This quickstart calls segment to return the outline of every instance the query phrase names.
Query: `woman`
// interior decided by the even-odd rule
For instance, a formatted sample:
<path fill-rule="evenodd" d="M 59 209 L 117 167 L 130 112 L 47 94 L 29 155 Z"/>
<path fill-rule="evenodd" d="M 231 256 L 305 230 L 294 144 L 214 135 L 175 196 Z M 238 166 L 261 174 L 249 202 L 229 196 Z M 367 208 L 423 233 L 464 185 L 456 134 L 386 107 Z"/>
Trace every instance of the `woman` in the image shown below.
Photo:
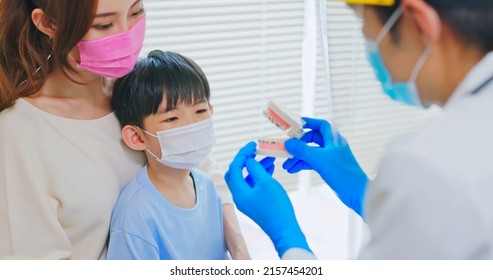
<path fill-rule="evenodd" d="M 386 94 L 394 100 L 410 105 L 427 107 L 433 104 L 443 107 L 443 114 L 435 122 L 392 144 L 384 154 L 376 178 L 371 182 L 359 166 L 344 138 L 339 137 L 334 144 L 329 123 L 322 120 L 306 119 L 309 130 L 301 139 L 292 139 L 285 143 L 286 148 L 294 157 L 285 162 L 283 167 L 292 174 L 304 169 L 312 169 L 318 172 L 344 203 L 365 219 L 371 231 L 371 240 L 361 253 L 360 258 L 379 259 L 493 259 L 493 206 L 491 202 L 493 175 L 493 133 L 490 128 L 493 117 L 493 20 L 493 1 L 482 0 L 346 0 L 359 15 L 363 15 L 363 32 L 367 42 L 368 57 Z M 225 176 L 238 208 L 258 223 L 272 239 L 280 256 L 284 258 L 312 258 L 309 247 L 297 222 L 290 202 L 279 183 L 270 177 L 254 159 L 255 144 L 250 143 L 239 152 Z M 241 171 L 246 166 L 253 180 L 244 181 Z"/>
<path fill-rule="evenodd" d="M 54 0 L 1 0 L 0 6 L 0 145 L 2 152 L 0 163 L 0 259 L 104 259 L 111 212 L 120 190 L 144 163 L 143 154 L 130 151 L 121 141 L 119 124 L 110 107 L 110 96 L 105 93 L 104 78 L 114 78 L 123 76 L 132 70 L 143 43 L 145 31 L 145 13 L 143 0 L 80 0 L 76 1 Z M 234 236 L 235 244 L 227 244 L 234 258 L 248 258 L 248 253 L 239 229 L 234 210 L 226 195 L 224 208 L 226 233 Z M 221 185 L 220 166 L 209 159 L 202 167 Z"/>

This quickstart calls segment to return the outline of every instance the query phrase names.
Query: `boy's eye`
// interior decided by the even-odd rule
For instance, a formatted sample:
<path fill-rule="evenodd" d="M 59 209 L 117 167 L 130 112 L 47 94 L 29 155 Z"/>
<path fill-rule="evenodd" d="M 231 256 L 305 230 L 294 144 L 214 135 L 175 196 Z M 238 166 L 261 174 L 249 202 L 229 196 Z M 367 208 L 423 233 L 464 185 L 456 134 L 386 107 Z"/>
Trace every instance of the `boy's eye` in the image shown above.
<path fill-rule="evenodd" d="M 168 123 L 178 120 L 178 118 L 176 117 L 171 117 L 166 119 L 165 118 L 164 122 Z"/>
<path fill-rule="evenodd" d="M 208 109 L 200 109 L 196 111 L 196 113 L 201 114 L 205 113 L 209 111 Z"/>

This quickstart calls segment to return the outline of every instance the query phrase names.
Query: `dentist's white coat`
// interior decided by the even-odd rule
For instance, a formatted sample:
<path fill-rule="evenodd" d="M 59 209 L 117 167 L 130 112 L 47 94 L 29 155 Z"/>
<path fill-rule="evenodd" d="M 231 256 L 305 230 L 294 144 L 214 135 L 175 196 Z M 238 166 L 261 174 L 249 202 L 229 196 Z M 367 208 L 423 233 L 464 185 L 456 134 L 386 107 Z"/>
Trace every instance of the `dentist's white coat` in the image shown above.
<path fill-rule="evenodd" d="M 493 52 L 488 54 L 472 69 L 461 83 L 443 108 L 443 114 L 431 123 L 411 135 L 406 136 L 390 145 L 383 157 L 378 174 L 374 181 L 368 188 L 364 203 L 364 215 L 371 232 L 371 239 L 367 247 L 360 254 L 361 259 L 493 259 L 493 80 Z M 298 259 L 315 258 L 307 252 L 299 249 L 292 249 L 283 254 L 283 259 Z M 484 85 L 476 94 L 471 93 Z"/>

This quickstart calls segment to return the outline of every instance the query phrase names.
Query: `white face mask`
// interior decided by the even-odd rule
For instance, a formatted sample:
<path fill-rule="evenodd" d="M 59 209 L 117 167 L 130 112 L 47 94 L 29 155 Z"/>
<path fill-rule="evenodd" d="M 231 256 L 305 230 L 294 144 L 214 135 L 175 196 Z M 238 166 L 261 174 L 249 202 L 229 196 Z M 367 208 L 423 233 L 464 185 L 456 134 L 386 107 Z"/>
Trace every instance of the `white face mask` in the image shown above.
<path fill-rule="evenodd" d="M 208 118 L 208 119 L 189 125 L 168 130 L 159 131 L 154 135 L 142 129 L 141 130 L 151 136 L 157 138 L 160 145 L 162 158 L 159 158 L 149 150 L 146 149 L 151 155 L 155 157 L 158 162 L 170 167 L 180 169 L 188 169 L 196 167 L 201 164 L 210 153 L 215 142 L 215 138 L 212 120 L 212 118 Z"/>

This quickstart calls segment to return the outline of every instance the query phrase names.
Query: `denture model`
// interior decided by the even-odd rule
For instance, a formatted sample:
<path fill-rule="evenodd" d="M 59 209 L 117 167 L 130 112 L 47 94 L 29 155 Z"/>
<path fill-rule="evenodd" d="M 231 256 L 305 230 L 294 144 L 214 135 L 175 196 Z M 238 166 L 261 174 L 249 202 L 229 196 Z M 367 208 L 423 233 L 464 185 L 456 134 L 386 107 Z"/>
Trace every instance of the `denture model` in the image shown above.
<path fill-rule="evenodd" d="M 303 129 L 304 121 L 297 115 L 291 112 L 281 104 L 275 101 L 271 100 L 268 103 L 268 107 L 263 112 L 264 116 L 271 122 L 277 126 L 277 127 L 286 132 L 288 138 L 262 138 L 258 140 L 258 146 L 256 151 L 256 155 L 260 155 L 276 157 L 284 157 L 288 158 L 292 156 L 286 151 L 284 144 L 285 141 L 290 138 L 299 138 L 303 133 Z"/>

